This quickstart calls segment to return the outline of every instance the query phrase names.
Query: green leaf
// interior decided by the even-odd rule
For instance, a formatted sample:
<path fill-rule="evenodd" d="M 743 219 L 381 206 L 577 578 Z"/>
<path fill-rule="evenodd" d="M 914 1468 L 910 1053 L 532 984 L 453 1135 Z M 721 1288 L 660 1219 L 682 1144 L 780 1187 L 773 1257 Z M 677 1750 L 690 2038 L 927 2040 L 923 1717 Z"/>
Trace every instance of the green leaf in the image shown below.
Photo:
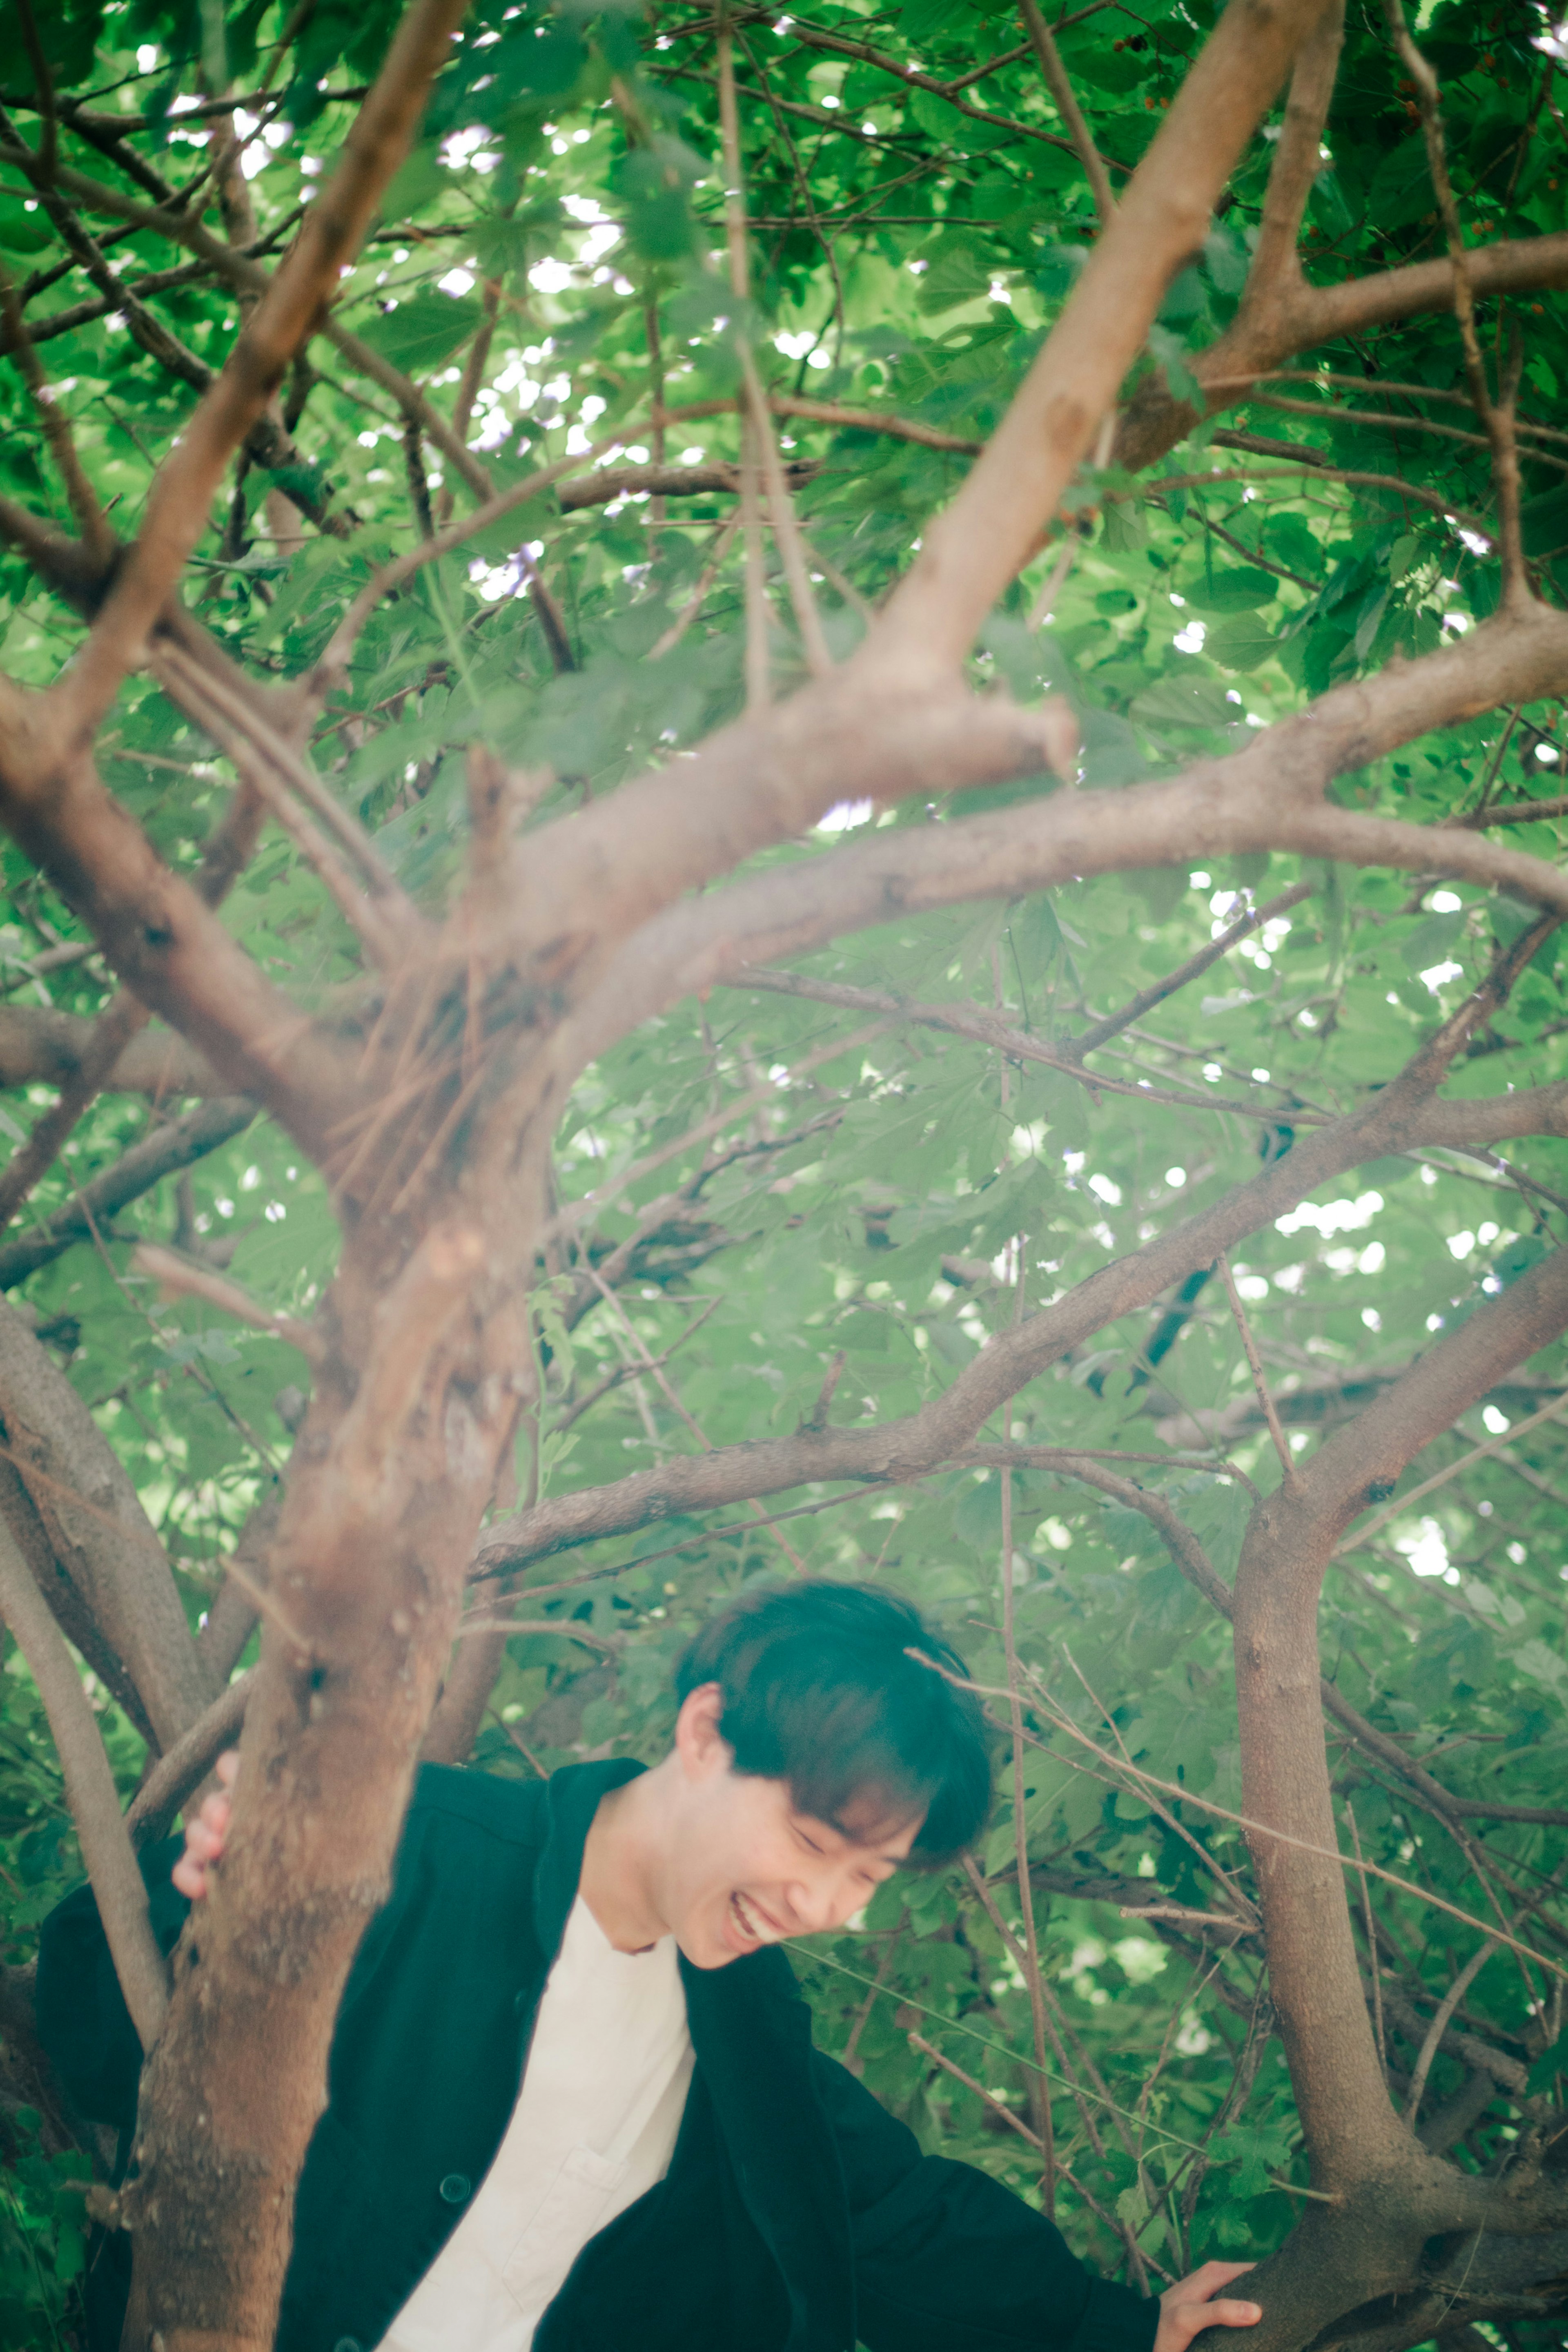
<path fill-rule="evenodd" d="M 1375 172 L 1368 192 L 1368 208 L 1377 226 L 1385 232 L 1408 226 L 1424 218 L 1436 206 L 1424 134 L 1416 130 L 1386 154 Z"/>
<path fill-rule="evenodd" d="M 5 194 L 0 197 L 0 249 L 29 255 L 42 250 L 53 242 L 51 225 L 34 199 L 29 201 Z"/>
<path fill-rule="evenodd" d="M 1555 2042 L 1552 2046 L 1538 2055 L 1531 2063 L 1526 2077 L 1525 2095 L 1531 2097 L 1551 2096 L 1554 2092 L 1558 2077 L 1568 2071 L 1568 2049 Z"/>
<path fill-rule="evenodd" d="M 971 234 L 950 230 L 926 250 L 927 268 L 919 279 L 915 300 L 921 312 L 935 315 L 988 292 L 993 272 L 982 242 Z"/>
<path fill-rule="evenodd" d="M 1278 629 L 1249 614 L 1228 619 L 1206 633 L 1204 653 L 1224 668 L 1238 675 L 1254 671 L 1279 651 L 1280 640 Z"/>
<path fill-rule="evenodd" d="M 1461 910 L 1430 914 L 1418 922 L 1402 943 L 1400 953 L 1406 969 L 1416 973 L 1450 961 L 1466 928 L 1466 913 Z"/>
<path fill-rule="evenodd" d="M 423 288 L 394 309 L 382 313 L 360 329 L 361 339 L 382 358 L 405 373 L 422 376 L 446 360 L 476 331 L 483 315 L 481 303 L 470 297 L 453 297 Z"/>
<path fill-rule="evenodd" d="M 1200 577 L 1186 592 L 1190 602 L 1205 611 L 1222 613 L 1249 613 L 1276 600 L 1280 584 L 1275 574 L 1252 567 L 1240 567 L 1224 571 L 1216 571 L 1211 579 Z"/>
<path fill-rule="evenodd" d="M 1131 717 L 1152 729 L 1208 727 L 1225 724 L 1234 716 L 1234 707 L 1228 703 L 1223 687 L 1203 677 L 1177 677 L 1168 678 L 1137 695 L 1129 708 Z"/>

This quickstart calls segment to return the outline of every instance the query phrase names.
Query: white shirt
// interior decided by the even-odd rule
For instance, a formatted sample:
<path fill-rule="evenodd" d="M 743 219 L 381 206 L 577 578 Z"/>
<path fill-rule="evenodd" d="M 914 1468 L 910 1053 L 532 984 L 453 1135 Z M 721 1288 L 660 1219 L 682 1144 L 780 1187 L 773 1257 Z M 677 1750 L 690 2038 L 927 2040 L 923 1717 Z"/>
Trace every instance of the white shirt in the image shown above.
<path fill-rule="evenodd" d="M 666 2175 L 693 2071 L 693 2055 L 674 1939 L 667 1936 L 644 1953 L 626 1954 L 614 1949 L 580 1894 L 541 2000 L 517 2102 L 493 2163 L 450 2241 L 393 2320 L 381 2352 L 529 2352 L 536 2326 L 587 2241 Z"/>

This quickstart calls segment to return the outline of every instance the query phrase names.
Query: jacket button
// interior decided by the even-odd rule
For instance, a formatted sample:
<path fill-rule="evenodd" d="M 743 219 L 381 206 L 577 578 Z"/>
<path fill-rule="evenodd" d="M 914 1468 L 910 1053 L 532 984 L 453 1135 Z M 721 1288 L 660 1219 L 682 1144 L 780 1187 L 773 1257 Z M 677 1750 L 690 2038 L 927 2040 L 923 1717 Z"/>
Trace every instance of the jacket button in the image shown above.
<path fill-rule="evenodd" d="M 453 2205 L 461 2204 L 469 2197 L 471 2187 L 469 2178 L 458 2172 L 452 2172 L 443 2178 L 439 2185 L 439 2193 L 444 2201 Z"/>
<path fill-rule="evenodd" d="M 515 1996 L 514 2004 L 515 2012 L 520 2015 L 524 2014 L 530 2005 L 530 1990 L 525 1987 L 519 1990 Z"/>
<path fill-rule="evenodd" d="M 343 2336 L 338 2340 L 333 2348 L 333 2352 L 361 2352 L 361 2347 L 358 2340 L 349 2336 Z"/>

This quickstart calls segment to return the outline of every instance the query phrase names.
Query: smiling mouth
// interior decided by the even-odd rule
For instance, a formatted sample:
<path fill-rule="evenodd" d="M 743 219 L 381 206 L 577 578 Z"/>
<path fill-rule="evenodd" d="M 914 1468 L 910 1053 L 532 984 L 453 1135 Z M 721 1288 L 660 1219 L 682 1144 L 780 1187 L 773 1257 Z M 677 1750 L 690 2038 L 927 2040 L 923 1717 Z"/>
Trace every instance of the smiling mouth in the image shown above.
<path fill-rule="evenodd" d="M 729 1897 L 728 1915 L 738 1939 L 749 1949 L 782 1940 L 784 1931 L 772 1924 L 760 1910 L 737 1890 Z"/>

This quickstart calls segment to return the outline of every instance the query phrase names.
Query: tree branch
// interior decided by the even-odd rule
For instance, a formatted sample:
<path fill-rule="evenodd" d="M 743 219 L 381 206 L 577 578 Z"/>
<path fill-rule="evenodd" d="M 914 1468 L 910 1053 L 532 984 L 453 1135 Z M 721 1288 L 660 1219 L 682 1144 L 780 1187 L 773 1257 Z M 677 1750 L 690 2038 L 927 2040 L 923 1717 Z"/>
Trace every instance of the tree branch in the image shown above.
<path fill-rule="evenodd" d="M 160 1841 L 183 1803 L 212 1769 L 219 1755 L 238 1739 L 255 1678 L 255 1668 L 228 1684 L 160 1759 L 142 1782 L 123 1819 L 131 1844 L 137 1848 Z"/>
<path fill-rule="evenodd" d="M 1472 404 L 1484 423 L 1492 455 L 1504 606 L 1511 610 L 1527 610 L 1531 596 L 1524 563 L 1520 521 L 1520 477 L 1513 414 L 1522 352 L 1516 352 L 1511 382 L 1493 401 L 1477 333 L 1469 261 L 1448 170 L 1437 78 L 1406 26 L 1402 0 L 1385 0 L 1385 12 L 1396 49 L 1416 90 L 1428 165 L 1454 275 L 1453 305 L 1459 330 Z"/>
<path fill-rule="evenodd" d="M 16 1088 L 38 1082 L 65 1087 L 79 1074 L 99 1028 L 99 1017 L 77 1015 L 41 1006 L 0 1005 L 0 1088 Z M 99 1080 L 101 1090 L 151 1095 L 158 1099 L 216 1093 L 221 1086 L 210 1066 L 181 1036 L 163 1029 L 134 1034 Z"/>
<path fill-rule="evenodd" d="M 1168 781 L 1112 791 L 1060 793 L 965 820 L 873 832 L 849 845 L 674 905 L 671 888 L 634 910 L 650 916 L 556 1034 L 550 1050 L 573 1075 L 637 1017 L 733 977 L 740 966 L 797 956 L 847 930 L 967 898 L 1020 896 L 1079 877 L 1260 849 L 1460 876 L 1500 885 L 1560 913 L 1568 913 L 1568 879 L 1551 865 L 1452 828 L 1428 829 L 1330 805 L 1321 796 L 1330 778 L 1477 708 L 1556 692 L 1568 655 L 1568 617 L 1537 605 L 1525 614 L 1500 616 L 1451 646 L 1385 671 L 1374 685 L 1336 688 L 1302 713 L 1260 731 L 1244 749 Z M 831 706 L 820 687 L 775 713 L 771 727 L 795 736 L 790 793 L 798 827 L 850 790 L 885 799 L 877 749 L 860 737 L 869 714 L 881 719 L 874 744 L 885 749 L 910 698 L 885 717 L 862 694 L 823 742 L 816 730 Z M 648 873 L 668 873 L 689 822 L 710 808 L 708 786 L 752 729 L 717 736 L 674 777 L 625 786 L 616 797 L 617 838 L 624 847 L 648 803 L 672 802 L 667 826 L 650 842 Z M 894 792 L 926 791 L 944 743 L 927 712 L 922 773 L 907 772 Z M 722 830 L 695 860 L 712 877 L 727 845 Z M 818 787 L 812 767 L 827 753 L 839 784 Z M 995 697 L 967 705 L 975 719 L 994 717 Z M 538 870 L 561 882 L 563 866 L 545 855 Z M 591 839 L 593 824 L 562 819 L 554 833 L 578 827 Z M 546 851 L 551 828 L 530 836 L 537 851 Z M 735 825 L 733 807 L 715 823 Z"/>
<path fill-rule="evenodd" d="M 0 1518 L 0 1613 L 17 1643 L 45 1706 L 76 1830 L 126 2002 L 144 2050 L 157 2038 L 167 2005 L 167 1975 L 150 1922 L 146 1892 L 120 1811 L 114 1780 L 94 1717 L 67 1645 L 4 1521 Z"/>
<path fill-rule="evenodd" d="M 994 1339 L 941 1396 L 911 1415 L 868 1429 L 803 1429 L 788 1438 L 744 1443 L 699 1458 L 677 1460 L 580 1493 L 559 1495 L 488 1529 L 476 1552 L 472 1575 L 508 1574 L 565 1549 L 644 1527 L 673 1515 L 697 1512 L 816 1482 L 894 1483 L 921 1475 L 968 1448 L 984 1422 L 1029 1381 L 1113 1322 L 1147 1309 L 1161 1295 L 1295 1205 L 1319 1186 L 1359 1163 L 1440 1139 L 1449 1116 L 1486 1108 L 1435 1099 L 1424 1055 L 1344 1118 L 1300 1135 L 1292 1150 L 1214 1206 L 1089 1277 L 1065 1297 Z M 1502 1122 L 1514 1117 L 1515 1096 L 1492 1097 L 1492 1116 Z M 1568 1122 L 1568 1086 L 1551 1091 L 1559 1118 Z"/>
<path fill-rule="evenodd" d="M 37 358 L 11 274 L 0 263 L 0 315 L 4 316 L 9 349 L 23 374 L 32 403 L 57 467 L 88 555 L 92 560 L 107 562 L 115 543 L 92 486 L 81 465 L 69 422 L 53 396 Z"/>
<path fill-rule="evenodd" d="M 1054 38 L 1036 0 L 1019 0 L 1024 24 L 1040 69 L 1088 180 L 1102 227 L 1108 226 L 1115 213 L 1115 201 L 1103 161 L 1095 147 L 1090 128 L 1075 96 Z"/>
<path fill-rule="evenodd" d="M 327 184 L 307 212 L 297 238 L 237 340 L 224 368 L 153 483 L 136 544 L 111 589 L 79 662 L 62 689 L 78 742 L 85 740 L 109 707 L 122 677 L 141 657 L 148 631 L 170 594 L 204 526 L 210 505 L 228 459 L 260 416 L 287 365 L 312 330 L 371 220 L 380 195 L 406 152 L 434 75 L 446 58 L 449 38 L 465 12 L 464 0 L 413 0 Z"/>
<path fill-rule="evenodd" d="M 237 1320 L 287 1341 L 313 1363 L 320 1364 L 325 1354 L 322 1340 L 314 1328 L 284 1312 L 267 1308 L 237 1285 L 211 1267 L 193 1263 L 173 1249 L 145 1242 L 139 1244 L 132 1255 L 132 1271 L 156 1282 L 166 1295 L 194 1297 Z"/>
<path fill-rule="evenodd" d="M 1356 1418 L 1325 1440 L 1291 1494 L 1281 1489 L 1255 1511 L 1236 1580 L 1235 1641 L 1245 1811 L 1249 1817 L 1298 1842 L 1289 1848 L 1270 1837 L 1251 1837 L 1267 1929 L 1271 1985 L 1314 2168 L 1325 2186 L 1343 2190 L 1389 2163 L 1414 2165 L 1414 2143 L 1400 2156 L 1401 2131 L 1388 2106 L 1357 1969 L 1341 1871 L 1305 1846 L 1337 1853 L 1322 1718 L 1315 1617 L 1322 1577 L 1335 1543 L 1359 1508 L 1397 1478 L 1413 1455 L 1448 1427 L 1496 1381 L 1560 1333 L 1568 1322 L 1568 1252 L 1558 1252 L 1477 1310 L 1459 1331 L 1444 1338 Z"/>
<path fill-rule="evenodd" d="M 1107 1092 L 1146 1102 L 1158 1102 L 1275 1123 L 1278 1112 L 1232 1097 L 1120 1079 L 1082 1068 L 1071 1039 L 1053 1049 L 1037 1037 L 977 1005 L 929 1004 L 901 999 L 890 993 L 748 964 L 727 975 L 725 984 L 739 989 L 757 989 L 855 1011 L 883 1013 L 898 1021 L 938 1030 L 987 1045 L 1014 1062 L 1057 1069 L 1099 1095 Z"/>
<path fill-rule="evenodd" d="M 328 1137 L 356 1097 L 356 1062 L 265 977 L 191 883 L 164 865 L 141 828 L 102 784 L 86 754 L 65 755 L 47 726 L 56 712 L 32 705 L 0 679 L 0 815 L 20 847 L 50 877 L 133 993 L 201 1049 L 230 1087 L 265 1100 L 306 1150 L 321 1158 Z"/>
<path fill-rule="evenodd" d="M 1231 169 L 1287 73 L 1292 57 L 1320 24 L 1330 0 L 1283 0 L 1276 6 L 1239 0 L 1221 16 L 1098 241 L 1030 373 L 955 500 L 925 529 L 923 549 L 854 657 L 863 676 L 881 673 L 922 684 L 955 669 L 996 597 L 1029 559 L 1140 350 L 1172 275 L 1201 244 Z"/>
<path fill-rule="evenodd" d="M 1090 1024 L 1082 1032 L 1064 1042 L 1063 1052 L 1077 1062 L 1143 1018 L 1145 1014 L 1203 974 L 1249 933 L 1281 916 L 1313 893 L 1311 882 L 1300 882 L 1265 903 L 1251 906 L 1216 938 L 1172 972 L 1141 991 L 1117 1011 Z"/>
<path fill-rule="evenodd" d="M 1412 264 L 1331 286 L 1298 285 L 1260 317 L 1256 310 L 1244 320 L 1239 315 L 1209 349 L 1190 361 L 1191 371 L 1204 393 L 1203 415 L 1210 416 L 1245 398 L 1248 389 L 1292 356 L 1417 315 L 1453 307 L 1454 278 L 1451 262 L 1446 258 Z M 1568 232 L 1469 248 L 1466 266 L 1474 297 L 1539 291 L 1568 286 Z M 1128 404 L 1113 455 L 1113 463 L 1136 474 L 1186 437 L 1200 417 L 1191 404 L 1175 399 L 1157 378 L 1149 378 Z"/>
<path fill-rule="evenodd" d="M 95 1225 L 102 1229 L 123 1208 L 168 1176 L 194 1162 L 243 1131 L 256 1116 L 257 1105 L 250 1098 L 216 1096 L 182 1118 L 158 1128 L 130 1149 L 115 1163 L 78 1191 L 73 1201 L 26 1232 L 0 1244 L 0 1291 L 12 1288 L 79 1241 L 89 1237 Z"/>
<path fill-rule="evenodd" d="M 1322 169 L 1321 148 L 1336 77 L 1343 30 L 1343 0 L 1334 0 L 1299 54 L 1291 80 L 1282 123 L 1270 171 L 1255 247 L 1241 305 L 1245 312 L 1249 299 L 1270 303 L 1282 287 L 1299 284 L 1301 277 L 1298 243 L 1302 217 L 1313 184 Z"/>
<path fill-rule="evenodd" d="M 14 1308 L 0 1303 L 0 1412 L 6 1457 L 27 1493 L 58 1566 L 136 1688 L 160 1748 L 177 1739 L 210 1696 L 166 1557 L 127 1473 L 71 1384 Z"/>

